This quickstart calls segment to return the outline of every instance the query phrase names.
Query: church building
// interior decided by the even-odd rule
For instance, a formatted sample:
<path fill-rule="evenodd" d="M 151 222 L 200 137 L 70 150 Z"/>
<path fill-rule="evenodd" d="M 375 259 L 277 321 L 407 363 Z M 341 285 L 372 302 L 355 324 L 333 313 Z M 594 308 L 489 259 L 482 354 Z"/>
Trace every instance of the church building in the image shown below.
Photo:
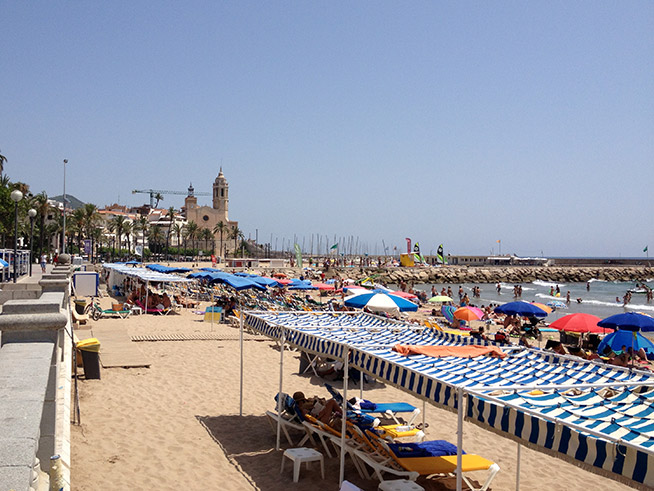
<path fill-rule="evenodd" d="M 220 232 L 216 230 L 215 236 L 216 249 L 214 253 L 224 258 L 229 244 L 234 244 L 234 240 L 231 234 L 234 228 L 238 227 L 238 222 L 229 220 L 228 216 L 229 192 L 229 186 L 220 167 L 220 172 L 213 184 L 213 192 L 212 207 L 206 206 L 199 206 L 197 202 L 197 197 L 194 196 L 194 189 L 191 184 L 188 189 L 188 195 L 185 200 L 185 210 L 187 222 L 195 222 L 199 228 L 207 228 L 213 232 L 217 224 L 221 222 L 224 224 L 223 237 L 223 243 L 220 242 Z"/>

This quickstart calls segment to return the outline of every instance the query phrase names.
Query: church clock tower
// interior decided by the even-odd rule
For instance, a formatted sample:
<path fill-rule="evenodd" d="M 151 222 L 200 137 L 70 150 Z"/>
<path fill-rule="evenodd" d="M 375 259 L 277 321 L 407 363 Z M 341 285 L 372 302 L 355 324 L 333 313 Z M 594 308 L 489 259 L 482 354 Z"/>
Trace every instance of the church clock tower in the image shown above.
<path fill-rule="evenodd" d="M 219 174 L 213 185 L 213 208 L 218 211 L 219 221 L 228 222 L 228 204 L 229 200 L 228 196 L 229 186 L 225 178 L 221 166 Z"/>

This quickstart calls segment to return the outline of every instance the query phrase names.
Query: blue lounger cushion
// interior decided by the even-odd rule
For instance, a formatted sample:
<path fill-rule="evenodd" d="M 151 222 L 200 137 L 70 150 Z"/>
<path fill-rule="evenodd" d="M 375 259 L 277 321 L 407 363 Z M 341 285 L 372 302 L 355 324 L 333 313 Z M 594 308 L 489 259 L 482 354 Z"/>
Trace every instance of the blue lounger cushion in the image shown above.
<path fill-rule="evenodd" d="M 457 446 L 444 440 L 434 440 L 432 441 L 428 441 L 416 443 L 389 443 L 388 445 L 398 458 L 417 457 L 438 457 L 456 455 L 457 453 Z"/>

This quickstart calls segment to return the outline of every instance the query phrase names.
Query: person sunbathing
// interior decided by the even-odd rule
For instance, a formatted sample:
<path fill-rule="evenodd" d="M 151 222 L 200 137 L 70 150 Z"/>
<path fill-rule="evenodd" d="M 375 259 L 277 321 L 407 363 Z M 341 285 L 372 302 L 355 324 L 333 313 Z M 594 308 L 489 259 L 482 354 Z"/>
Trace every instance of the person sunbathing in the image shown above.
<path fill-rule="evenodd" d="M 325 424 L 329 424 L 336 417 L 340 417 L 342 413 L 338 403 L 333 399 L 326 400 L 315 396 L 309 399 L 306 398 L 303 392 L 299 391 L 293 394 L 293 398 L 299 410 L 303 416 L 309 414 Z"/>

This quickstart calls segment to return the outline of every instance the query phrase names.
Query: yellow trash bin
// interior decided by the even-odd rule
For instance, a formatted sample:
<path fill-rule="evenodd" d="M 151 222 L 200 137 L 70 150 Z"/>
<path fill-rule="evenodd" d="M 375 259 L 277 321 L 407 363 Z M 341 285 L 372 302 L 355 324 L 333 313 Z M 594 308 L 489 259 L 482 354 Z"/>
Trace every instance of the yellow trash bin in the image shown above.
<path fill-rule="evenodd" d="M 76 346 L 80 351 L 82 356 L 85 378 L 88 379 L 100 379 L 100 368 L 99 359 L 100 343 L 97 338 L 89 338 L 78 342 Z"/>

